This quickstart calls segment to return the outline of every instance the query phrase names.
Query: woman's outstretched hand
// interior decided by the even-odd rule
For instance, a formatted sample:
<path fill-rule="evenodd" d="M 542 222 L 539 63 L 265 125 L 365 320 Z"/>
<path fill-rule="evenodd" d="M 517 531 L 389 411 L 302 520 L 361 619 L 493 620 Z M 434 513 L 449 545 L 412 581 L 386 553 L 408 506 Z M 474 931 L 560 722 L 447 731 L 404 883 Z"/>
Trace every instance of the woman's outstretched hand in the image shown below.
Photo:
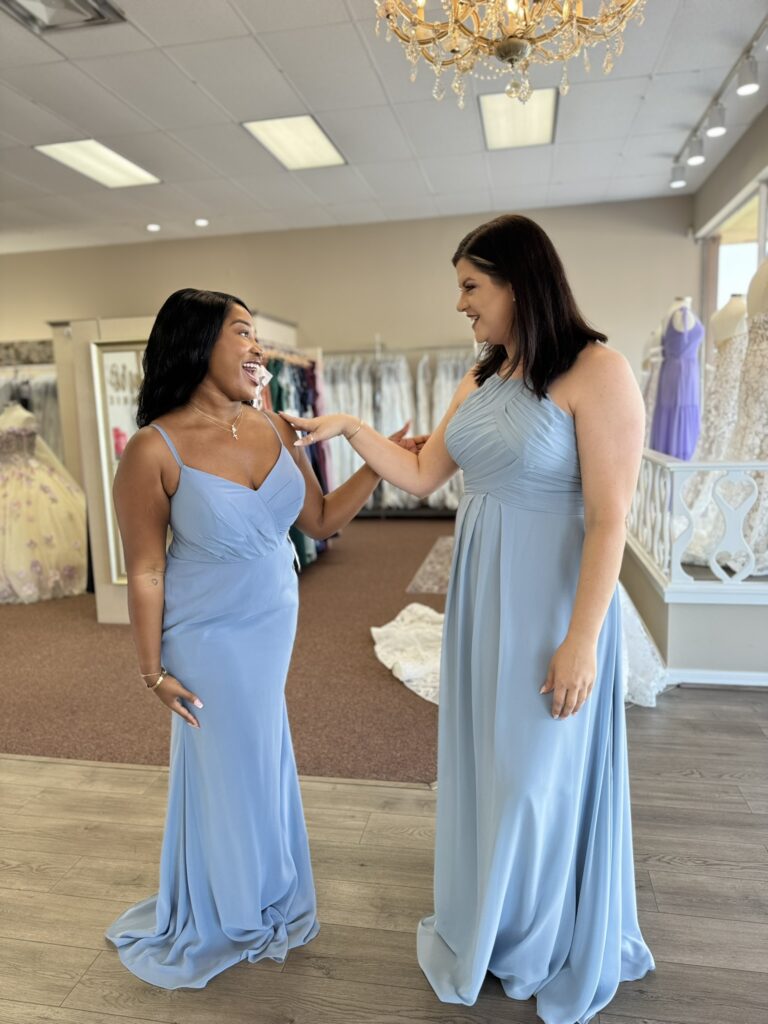
<path fill-rule="evenodd" d="M 334 414 L 311 418 L 302 418 L 283 412 L 278 414 L 296 430 L 304 431 L 305 435 L 294 442 L 295 446 L 304 447 L 339 436 L 347 436 L 355 431 L 360 422 L 358 418 L 344 414 Z M 406 437 L 410 424 L 409 420 L 405 425 L 388 438 L 404 449 L 419 454 L 430 435 L 420 435 L 416 437 Z"/>
<path fill-rule="evenodd" d="M 182 705 L 182 699 L 198 708 L 202 708 L 203 704 L 197 695 L 190 691 L 175 677 L 168 673 L 154 692 L 167 707 L 178 715 L 193 727 L 200 728 L 198 720 Z"/>
<path fill-rule="evenodd" d="M 552 692 L 552 714 L 554 718 L 564 719 L 579 711 L 592 692 L 596 676 L 596 654 L 595 645 L 588 642 L 566 639 L 556 651 L 550 663 L 546 680 L 539 692 L 545 694 Z"/>

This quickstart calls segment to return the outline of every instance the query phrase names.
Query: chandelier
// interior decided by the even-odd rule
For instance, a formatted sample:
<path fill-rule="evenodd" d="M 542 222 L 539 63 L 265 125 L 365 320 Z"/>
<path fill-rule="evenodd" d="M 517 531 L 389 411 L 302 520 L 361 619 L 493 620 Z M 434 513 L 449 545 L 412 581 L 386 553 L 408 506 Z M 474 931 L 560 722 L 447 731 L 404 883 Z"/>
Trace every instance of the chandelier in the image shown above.
<path fill-rule="evenodd" d="M 433 93 L 435 99 L 442 100 L 445 94 L 444 75 L 453 71 L 451 88 L 457 97 L 459 107 L 464 108 L 465 82 L 467 74 L 485 81 L 511 75 L 505 91 L 509 97 L 525 103 L 533 92 L 528 72 L 531 65 L 564 62 L 559 89 L 562 96 L 569 91 L 567 61 L 582 54 L 586 71 L 590 70 L 589 48 L 604 43 L 603 71 L 609 74 L 623 50 L 623 31 L 632 17 L 642 23 L 645 0 L 462 0 L 434 0 L 435 13 L 441 20 L 426 20 L 427 0 L 373 0 L 377 11 L 376 34 L 385 23 L 388 42 L 395 35 L 404 46 L 406 56 L 412 65 L 411 80 L 415 82 L 421 57 L 431 65 L 436 77 Z"/>

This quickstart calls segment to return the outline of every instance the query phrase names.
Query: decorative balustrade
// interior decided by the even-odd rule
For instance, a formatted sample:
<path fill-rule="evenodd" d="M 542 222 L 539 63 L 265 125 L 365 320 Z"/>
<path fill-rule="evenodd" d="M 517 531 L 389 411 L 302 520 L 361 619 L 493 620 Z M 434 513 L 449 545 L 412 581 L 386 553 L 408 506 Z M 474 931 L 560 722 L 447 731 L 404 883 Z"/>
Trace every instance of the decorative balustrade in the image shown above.
<path fill-rule="evenodd" d="M 758 581 L 755 573 L 765 573 L 768 552 L 754 549 L 768 539 L 768 496 L 768 462 L 685 462 L 646 448 L 644 453 L 637 487 L 628 519 L 628 544 L 664 589 L 709 591 L 713 600 L 715 593 L 745 596 L 744 585 L 748 584 L 749 595 L 762 603 L 768 595 L 768 580 Z M 693 574 L 687 570 L 693 564 L 703 566 L 706 571 Z"/>

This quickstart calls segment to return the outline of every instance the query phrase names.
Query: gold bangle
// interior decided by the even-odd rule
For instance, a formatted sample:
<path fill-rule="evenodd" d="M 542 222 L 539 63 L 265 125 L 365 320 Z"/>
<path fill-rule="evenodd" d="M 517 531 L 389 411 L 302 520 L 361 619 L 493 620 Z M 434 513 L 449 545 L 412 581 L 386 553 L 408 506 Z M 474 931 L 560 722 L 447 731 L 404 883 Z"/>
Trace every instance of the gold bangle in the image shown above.
<path fill-rule="evenodd" d="M 168 673 L 166 668 L 161 666 L 161 671 L 159 676 L 157 680 L 154 684 L 148 683 L 146 684 L 149 689 L 153 690 L 157 689 L 162 682 L 166 677 Z"/>
<path fill-rule="evenodd" d="M 355 429 L 351 434 L 346 437 L 349 442 L 357 433 L 362 428 L 363 424 L 362 418 L 360 418 L 358 426 Z"/>

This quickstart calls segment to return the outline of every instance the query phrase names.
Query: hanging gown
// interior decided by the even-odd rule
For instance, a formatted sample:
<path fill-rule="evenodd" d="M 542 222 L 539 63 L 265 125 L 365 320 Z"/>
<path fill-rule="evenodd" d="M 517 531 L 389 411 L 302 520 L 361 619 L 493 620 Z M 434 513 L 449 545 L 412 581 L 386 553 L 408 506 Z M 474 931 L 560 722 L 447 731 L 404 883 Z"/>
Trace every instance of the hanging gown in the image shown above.
<path fill-rule="evenodd" d="M 283 691 L 295 634 L 298 598 L 292 548 L 286 534 L 305 500 L 301 472 L 282 443 L 276 464 L 257 491 L 182 463 L 168 434 L 155 423 L 180 467 L 179 485 L 171 500 L 172 543 L 167 558 L 162 645 L 162 663 L 204 702 L 203 710 L 190 709 L 202 726 L 199 731 L 172 713 L 169 790 L 158 892 L 123 913 L 105 932 L 126 967 L 144 981 L 165 988 L 203 988 L 214 975 L 242 960 L 284 960 L 289 949 L 309 942 L 318 931 L 314 887 L 301 799 Z"/>
<path fill-rule="evenodd" d="M 696 317 L 690 328 L 678 332 L 671 317 L 662 338 L 664 358 L 660 371 L 649 446 L 654 450 L 688 461 L 693 456 L 700 432 L 700 386 L 697 353 L 704 336 L 704 327 Z"/>
<path fill-rule="evenodd" d="M 619 592 L 615 591 L 598 641 L 596 682 L 592 694 L 578 714 L 562 721 L 551 717 L 552 694 L 539 695 L 552 656 L 568 631 L 579 574 L 584 536 L 582 488 L 573 418 L 547 398 L 540 402 L 518 381 L 493 376 L 464 401 L 447 427 L 446 446 L 464 472 L 465 494 L 459 506 L 444 629 L 440 689 L 434 914 L 419 923 L 418 961 L 441 1001 L 473 1005 L 488 971 L 497 976 L 510 999 L 537 997 L 537 1012 L 545 1024 L 585 1024 L 611 1001 L 620 982 L 643 977 L 655 964 L 640 932 L 636 911 L 623 693 Z"/>
<path fill-rule="evenodd" d="M 83 491 L 39 435 L 35 415 L 13 401 L 0 414 L 0 603 L 27 603 L 84 593 L 87 582 L 86 502 Z"/>

